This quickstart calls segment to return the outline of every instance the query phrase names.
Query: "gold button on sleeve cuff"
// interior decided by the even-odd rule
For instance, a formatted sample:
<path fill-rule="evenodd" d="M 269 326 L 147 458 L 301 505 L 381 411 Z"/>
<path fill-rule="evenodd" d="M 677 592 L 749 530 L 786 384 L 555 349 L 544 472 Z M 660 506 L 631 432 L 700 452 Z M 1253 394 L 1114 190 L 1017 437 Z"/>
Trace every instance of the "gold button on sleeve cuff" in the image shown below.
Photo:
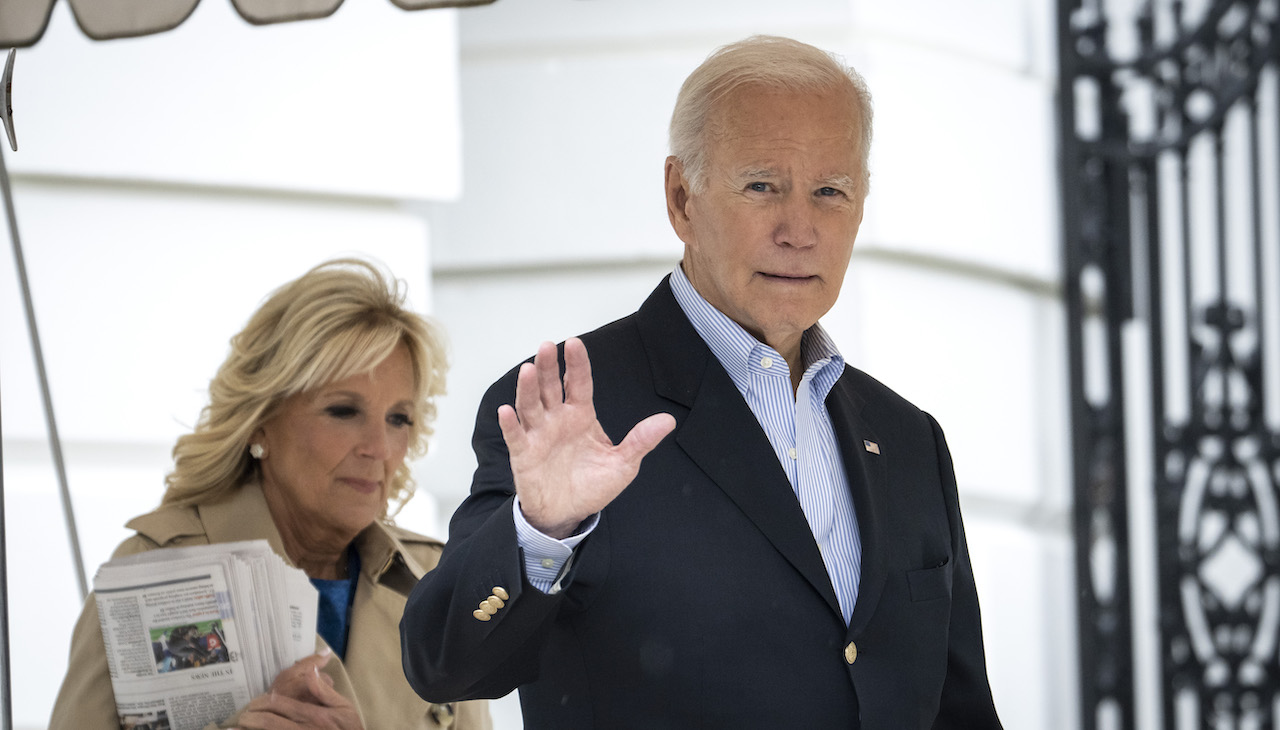
<path fill-rule="evenodd" d="M 477 619 L 481 621 L 490 621 L 490 615 L 481 610 L 477 609 L 478 610 L 473 611 L 473 616 Z"/>
<path fill-rule="evenodd" d="M 504 601 L 509 600 L 509 594 L 503 587 L 497 586 L 492 589 L 493 595 Z"/>

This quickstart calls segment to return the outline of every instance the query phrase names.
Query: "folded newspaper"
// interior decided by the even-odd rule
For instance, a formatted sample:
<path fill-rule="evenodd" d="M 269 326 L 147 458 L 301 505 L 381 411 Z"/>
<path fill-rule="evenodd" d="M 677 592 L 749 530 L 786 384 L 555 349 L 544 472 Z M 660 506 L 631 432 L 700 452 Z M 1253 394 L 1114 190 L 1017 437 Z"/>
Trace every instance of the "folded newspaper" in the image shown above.
<path fill-rule="evenodd" d="M 264 540 L 152 550 L 103 563 L 94 579 L 94 589 L 115 699 L 122 728 L 149 727 L 155 730 L 196 730 L 227 719 L 252 698 L 265 692 L 279 672 L 315 650 L 317 593 L 304 572 L 286 565 Z"/>

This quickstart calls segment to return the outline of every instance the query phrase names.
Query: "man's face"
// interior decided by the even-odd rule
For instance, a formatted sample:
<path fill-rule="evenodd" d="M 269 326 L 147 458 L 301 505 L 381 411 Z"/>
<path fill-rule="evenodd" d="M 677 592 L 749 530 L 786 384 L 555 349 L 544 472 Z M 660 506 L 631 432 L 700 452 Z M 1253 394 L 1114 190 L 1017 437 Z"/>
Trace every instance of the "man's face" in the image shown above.
<path fill-rule="evenodd" d="M 696 290 L 711 304 L 756 337 L 786 355 L 786 348 L 798 347 L 800 335 L 830 309 L 838 297 L 863 213 L 863 168 L 858 129 L 860 124 L 850 91 L 794 92 L 748 86 L 735 91 L 712 110 L 703 190 L 694 191 L 678 160 L 668 158 L 666 177 L 668 208 L 673 227 L 686 245 L 682 267 Z"/>

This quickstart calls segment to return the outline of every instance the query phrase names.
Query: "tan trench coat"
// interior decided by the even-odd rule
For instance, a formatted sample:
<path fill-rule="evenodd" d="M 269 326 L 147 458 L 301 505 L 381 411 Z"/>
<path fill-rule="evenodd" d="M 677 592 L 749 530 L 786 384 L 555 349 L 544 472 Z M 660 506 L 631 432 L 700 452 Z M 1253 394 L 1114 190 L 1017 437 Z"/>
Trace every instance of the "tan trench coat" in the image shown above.
<path fill-rule="evenodd" d="M 423 574 L 437 564 L 442 544 L 400 528 L 375 523 L 359 534 L 354 543 L 361 559 L 345 661 L 333 656 L 323 671 L 334 679 L 334 687 L 355 705 L 367 730 L 439 730 L 489 730 L 491 726 L 487 703 L 480 701 L 437 706 L 423 701 L 409 686 L 401 669 L 399 625 L 408 593 Z M 285 557 L 281 539 L 271 519 L 260 486 L 250 483 L 220 502 L 192 507 L 161 507 L 126 524 L 138 533 L 121 544 L 113 554 L 117 557 L 163 547 L 265 539 L 278 554 Z M 69 667 L 54 708 L 49 730 L 115 730 L 119 727 L 95 601 L 91 595 L 76 625 L 71 642 Z M 235 715 L 222 725 L 234 727 Z M 317 635 L 317 649 L 326 644 Z"/>

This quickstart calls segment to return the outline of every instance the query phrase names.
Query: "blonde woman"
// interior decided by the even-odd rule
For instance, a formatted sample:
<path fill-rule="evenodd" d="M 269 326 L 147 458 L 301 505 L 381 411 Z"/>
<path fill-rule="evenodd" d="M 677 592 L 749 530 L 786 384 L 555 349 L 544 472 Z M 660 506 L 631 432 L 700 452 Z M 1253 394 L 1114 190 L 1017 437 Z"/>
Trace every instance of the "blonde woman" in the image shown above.
<path fill-rule="evenodd" d="M 398 625 L 409 589 L 437 562 L 442 544 L 395 526 L 390 515 L 413 494 L 406 458 L 423 454 L 447 370 L 440 331 L 405 306 L 400 283 L 364 260 L 344 259 L 323 263 L 272 293 L 231 343 L 230 353 L 210 384 L 209 400 L 194 431 L 179 438 L 161 506 L 126 525 L 137 532 L 118 547 L 115 556 L 175 546 L 264 539 L 287 561 L 306 572 L 321 594 L 316 654 L 281 673 L 268 692 L 237 711 L 223 726 L 245 728 L 444 728 L 478 730 L 491 727 L 486 703 L 429 704 L 417 697 L 401 671 Z M 51 730 L 119 728 L 95 602 L 89 599 L 72 636 L 69 667 L 50 722 Z"/>

